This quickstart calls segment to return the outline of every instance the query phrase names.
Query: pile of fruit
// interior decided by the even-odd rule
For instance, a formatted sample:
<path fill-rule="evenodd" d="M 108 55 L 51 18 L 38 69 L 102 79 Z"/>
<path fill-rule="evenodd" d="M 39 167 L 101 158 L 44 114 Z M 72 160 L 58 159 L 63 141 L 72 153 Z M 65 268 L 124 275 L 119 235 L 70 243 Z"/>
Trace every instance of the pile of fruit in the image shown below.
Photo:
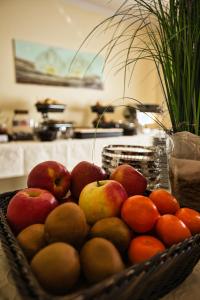
<path fill-rule="evenodd" d="M 168 247 L 184 240 L 192 235 L 200 232 L 200 214 L 196 211 L 189 208 L 181 208 L 177 200 L 168 191 L 161 189 L 153 190 L 145 197 L 147 179 L 130 165 L 119 165 L 109 177 L 100 167 L 85 161 L 81 162 L 75 166 L 71 173 L 60 163 L 53 161 L 46 161 L 35 166 L 28 175 L 27 188 L 16 193 L 10 201 L 7 210 L 7 220 L 31 266 L 32 270 L 42 287 L 49 292 L 56 295 L 61 295 L 65 294 L 85 280 L 89 283 L 96 283 L 116 273 L 133 264 L 142 262 L 163 251 Z"/>

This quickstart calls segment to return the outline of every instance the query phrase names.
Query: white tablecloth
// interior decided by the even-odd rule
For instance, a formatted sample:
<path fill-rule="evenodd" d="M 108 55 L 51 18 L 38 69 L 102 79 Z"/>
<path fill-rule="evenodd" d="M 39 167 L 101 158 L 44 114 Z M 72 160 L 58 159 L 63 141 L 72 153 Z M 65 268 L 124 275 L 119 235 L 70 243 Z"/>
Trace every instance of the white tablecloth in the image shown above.
<path fill-rule="evenodd" d="M 43 161 L 50 160 L 55 160 L 65 165 L 70 170 L 79 162 L 83 160 L 89 161 L 101 166 L 101 155 L 103 147 L 110 144 L 141 145 L 150 145 L 153 137 L 146 135 L 137 135 L 135 136 L 126 136 L 105 138 L 89 139 L 80 139 L 58 140 L 51 142 L 39 142 L 35 141 L 25 142 L 12 142 L 4 144 L 0 144 L 0 179 L 16 177 L 22 176 L 26 176 L 35 165 Z"/>

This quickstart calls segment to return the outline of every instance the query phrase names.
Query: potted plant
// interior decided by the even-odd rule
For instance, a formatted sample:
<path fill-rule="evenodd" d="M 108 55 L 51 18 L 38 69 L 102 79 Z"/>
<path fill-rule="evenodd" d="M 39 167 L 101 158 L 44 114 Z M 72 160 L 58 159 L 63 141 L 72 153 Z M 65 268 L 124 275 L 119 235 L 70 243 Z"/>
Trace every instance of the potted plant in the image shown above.
<path fill-rule="evenodd" d="M 111 30 L 112 34 L 108 41 L 100 50 L 98 54 L 106 50 L 105 64 L 111 63 L 113 59 L 119 58 L 119 68 L 124 70 L 124 83 L 134 78 L 134 70 L 137 63 L 143 60 L 150 60 L 154 63 L 160 82 L 171 123 L 171 128 L 167 129 L 164 125 L 159 123 L 170 137 L 169 170 L 172 191 L 182 204 L 200 210 L 200 140 L 199 136 L 200 132 L 200 0 L 125 0 L 114 14 L 95 27 L 89 36 L 93 34 L 98 28 L 103 28 L 107 31 Z M 128 76 L 128 71 L 131 67 L 131 77 Z"/>

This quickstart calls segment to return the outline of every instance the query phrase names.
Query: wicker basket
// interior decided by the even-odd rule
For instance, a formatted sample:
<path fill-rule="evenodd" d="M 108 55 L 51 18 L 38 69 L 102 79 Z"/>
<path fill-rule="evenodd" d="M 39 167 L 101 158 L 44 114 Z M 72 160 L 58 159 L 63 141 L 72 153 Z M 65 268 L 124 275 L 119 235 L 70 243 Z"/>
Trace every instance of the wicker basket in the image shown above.
<path fill-rule="evenodd" d="M 39 285 L 31 270 L 29 265 L 25 257 L 7 223 L 5 215 L 8 203 L 15 192 L 0 194 L 0 236 L 4 250 L 8 258 L 15 281 L 23 300 L 86 300 L 92 299 L 99 300 L 124 300 L 128 299 L 137 300 L 149 300 L 158 299 L 163 296 L 181 283 L 192 271 L 200 257 L 200 233 L 188 239 L 183 242 L 173 246 L 164 252 L 141 264 L 137 264 L 128 268 L 122 272 L 90 287 L 85 287 L 78 291 L 72 293 L 63 297 L 57 297 L 47 294 Z"/>

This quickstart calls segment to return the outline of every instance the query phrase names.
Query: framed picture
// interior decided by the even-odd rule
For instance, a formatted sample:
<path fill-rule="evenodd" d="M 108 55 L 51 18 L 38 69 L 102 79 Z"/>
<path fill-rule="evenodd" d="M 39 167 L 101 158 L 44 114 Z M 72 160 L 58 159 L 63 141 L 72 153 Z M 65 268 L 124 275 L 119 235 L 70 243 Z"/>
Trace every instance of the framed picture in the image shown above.
<path fill-rule="evenodd" d="M 87 52 L 79 52 L 70 69 L 70 64 L 76 52 L 76 50 L 65 49 L 21 40 L 14 40 L 13 42 L 15 66 L 16 82 L 21 83 L 47 85 L 69 87 L 75 87 L 99 89 L 103 89 L 102 69 L 103 69 L 104 60 L 103 56 L 98 56 L 94 59 L 96 54 Z"/>

